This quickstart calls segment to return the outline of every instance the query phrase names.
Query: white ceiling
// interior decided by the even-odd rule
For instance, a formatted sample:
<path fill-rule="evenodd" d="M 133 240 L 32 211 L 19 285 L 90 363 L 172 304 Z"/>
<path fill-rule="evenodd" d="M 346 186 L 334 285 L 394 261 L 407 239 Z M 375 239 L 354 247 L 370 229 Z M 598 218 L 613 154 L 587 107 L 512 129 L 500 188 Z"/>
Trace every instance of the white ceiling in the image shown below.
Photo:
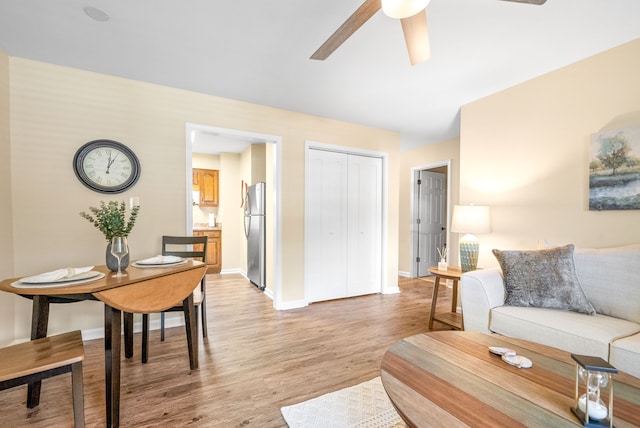
<path fill-rule="evenodd" d="M 0 0 L 0 47 L 10 55 L 286 109 L 401 132 L 403 150 L 459 136 L 460 106 L 469 102 L 640 37 L 640 0 L 548 0 L 543 7 L 497 0 L 432 0 L 427 9 L 432 59 L 413 67 L 409 63 L 399 22 L 379 12 L 324 62 L 308 58 L 362 2 L 357 0 Z M 104 10 L 111 18 L 106 22 L 93 21 L 82 11 L 87 4 Z"/>
<path fill-rule="evenodd" d="M 264 138 L 259 138 L 255 136 L 250 136 L 235 130 L 223 130 L 216 128 L 211 128 L 206 126 L 189 124 L 186 130 L 191 133 L 192 152 L 195 153 L 218 155 L 222 153 L 241 153 L 249 146 L 253 144 L 264 144 L 271 141 Z"/>
<path fill-rule="evenodd" d="M 192 142 L 192 153 L 202 153 L 216 155 L 223 153 L 240 153 L 246 149 L 252 143 L 248 140 L 241 137 L 237 138 L 232 136 L 221 136 L 214 134 L 201 131 L 194 131 Z"/>

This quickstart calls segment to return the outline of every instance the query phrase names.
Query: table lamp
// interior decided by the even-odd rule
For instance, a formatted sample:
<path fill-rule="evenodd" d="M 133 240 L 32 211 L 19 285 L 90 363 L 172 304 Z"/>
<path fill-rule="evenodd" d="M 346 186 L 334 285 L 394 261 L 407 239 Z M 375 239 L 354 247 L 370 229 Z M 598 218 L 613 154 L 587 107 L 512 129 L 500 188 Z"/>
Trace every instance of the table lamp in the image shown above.
<path fill-rule="evenodd" d="M 487 233 L 491 233 L 491 223 L 490 210 L 489 206 L 473 205 L 456 205 L 453 210 L 451 230 L 455 233 L 462 233 L 466 234 L 459 240 L 460 257 L 461 267 L 463 272 L 471 271 L 476 269 L 477 265 L 479 250 L 479 240 L 472 234 Z"/>

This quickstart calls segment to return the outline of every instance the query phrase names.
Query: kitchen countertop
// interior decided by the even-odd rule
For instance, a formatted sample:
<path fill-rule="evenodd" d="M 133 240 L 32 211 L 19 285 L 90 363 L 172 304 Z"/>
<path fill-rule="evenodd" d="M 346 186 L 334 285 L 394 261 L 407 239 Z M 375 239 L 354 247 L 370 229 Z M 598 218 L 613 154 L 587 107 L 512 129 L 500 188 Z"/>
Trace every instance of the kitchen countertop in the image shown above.
<path fill-rule="evenodd" d="M 195 225 L 193 227 L 193 231 L 218 231 L 222 230 L 222 228 L 220 224 L 219 224 L 214 227 L 205 226 Z"/>

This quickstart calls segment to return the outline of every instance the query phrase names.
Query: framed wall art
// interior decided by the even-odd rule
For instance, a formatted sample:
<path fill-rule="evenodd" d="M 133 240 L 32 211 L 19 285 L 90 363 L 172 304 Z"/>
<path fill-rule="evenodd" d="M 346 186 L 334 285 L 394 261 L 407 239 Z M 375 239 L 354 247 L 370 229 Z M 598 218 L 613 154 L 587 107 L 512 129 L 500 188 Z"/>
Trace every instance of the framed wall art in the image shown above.
<path fill-rule="evenodd" d="M 635 210 L 640 209 L 640 126 L 599 132 L 591 136 L 590 149 L 589 180 L 589 210 Z"/>

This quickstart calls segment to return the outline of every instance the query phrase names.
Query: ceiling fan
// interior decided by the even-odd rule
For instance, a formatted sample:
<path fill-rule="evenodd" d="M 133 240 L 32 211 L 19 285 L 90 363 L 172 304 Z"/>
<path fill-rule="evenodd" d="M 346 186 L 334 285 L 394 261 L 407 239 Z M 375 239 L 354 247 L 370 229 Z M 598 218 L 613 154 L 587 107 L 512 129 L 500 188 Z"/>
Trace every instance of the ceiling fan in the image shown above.
<path fill-rule="evenodd" d="M 389 17 L 401 20 L 405 40 L 411 64 L 415 65 L 430 59 L 430 51 L 426 15 L 426 7 L 430 0 L 365 0 L 363 4 L 336 30 L 310 58 L 316 60 L 325 60 L 366 22 L 381 9 Z M 544 4 L 547 0 L 502 0 L 507 1 L 540 5 Z"/>

